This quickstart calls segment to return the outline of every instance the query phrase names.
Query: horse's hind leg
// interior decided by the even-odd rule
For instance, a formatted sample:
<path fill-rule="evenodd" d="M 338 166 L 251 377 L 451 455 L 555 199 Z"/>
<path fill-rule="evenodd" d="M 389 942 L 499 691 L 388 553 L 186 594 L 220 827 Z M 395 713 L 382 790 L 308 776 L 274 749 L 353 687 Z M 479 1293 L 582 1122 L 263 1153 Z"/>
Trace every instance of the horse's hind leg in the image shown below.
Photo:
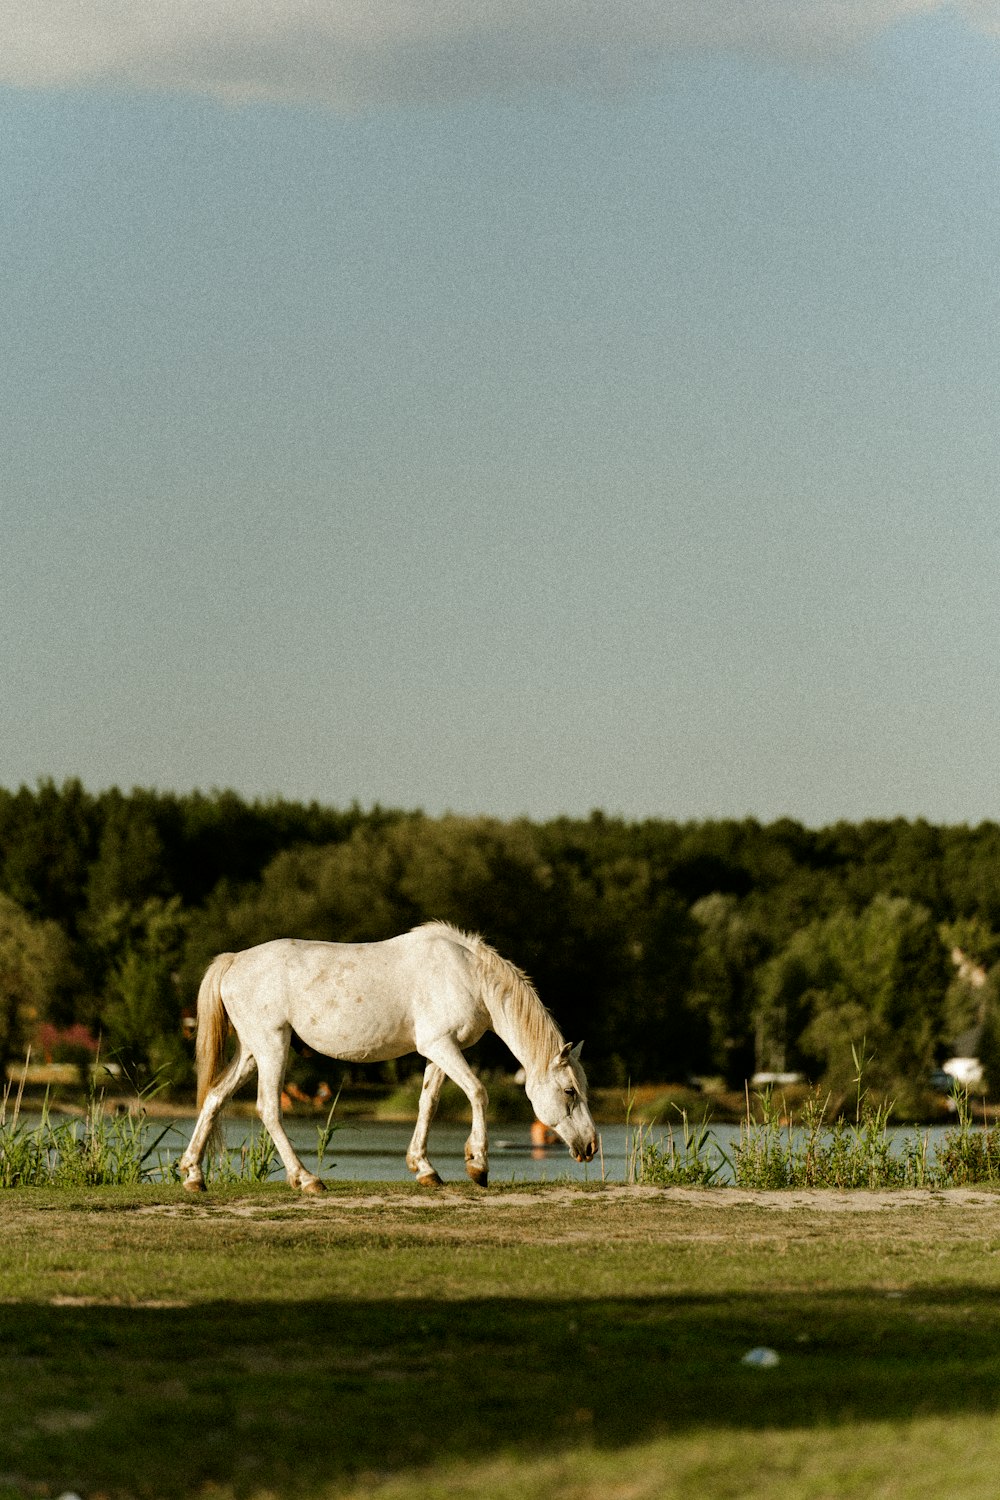
<path fill-rule="evenodd" d="M 280 1097 L 287 1055 L 288 1040 L 286 1034 L 275 1039 L 275 1045 L 260 1048 L 257 1061 L 258 1071 L 258 1088 L 257 1113 L 271 1137 L 285 1167 L 289 1185 L 309 1193 L 321 1193 L 326 1190 L 321 1179 L 306 1170 L 297 1156 L 283 1127 L 280 1104 Z"/>
<path fill-rule="evenodd" d="M 487 1091 L 465 1058 L 457 1042 L 451 1036 L 444 1036 L 424 1049 L 425 1056 L 440 1067 L 446 1075 L 456 1083 L 468 1097 L 472 1108 L 472 1125 L 465 1149 L 466 1171 L 471 1180 L 484 1188 L 488 1181 L 488 1160 L 486 1118 Z"/>
<path fill-rule="evenodd" d="M 220 1111 L 235 1091 L 251 1077 L 256 1065 L 254 1057 L 241 1048 L 227 1070 L 209 1089 L 187 1148 L 177 1164 L 184 1176 L 183 1185 L 186 1190 L 193 1192 L 203 1191 L 205 1187 L 201 1159 L 212 1137 Z"/>
<path fill-rule="evenodd" d="M 443 1182 L 427 1157 L 427 1143 L 430 1124 L 436 1111 L 445 1074 L 442 1068 L 434 1062 L 428 1062 L 425 1069 L 415 1130 L 407 1151 L 406 1160 L 408 1168 L 417 1175 L 417 1181 L 424 1186 L 438 1186 Z"/>

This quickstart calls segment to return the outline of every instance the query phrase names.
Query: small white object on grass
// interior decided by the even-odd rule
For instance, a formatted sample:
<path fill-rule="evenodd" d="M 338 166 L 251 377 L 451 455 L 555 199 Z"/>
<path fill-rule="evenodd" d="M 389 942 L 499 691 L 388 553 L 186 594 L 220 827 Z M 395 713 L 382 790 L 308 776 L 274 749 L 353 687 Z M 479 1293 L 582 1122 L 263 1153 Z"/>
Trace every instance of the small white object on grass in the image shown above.
<path fill-rule="evenodd" d="M 754 1368 L 772 1368 L 780 1363 L 780 1356 L 773 1348 L 758 1346 L 748 1351 L 742 1358 L 741 1363 Z"/>

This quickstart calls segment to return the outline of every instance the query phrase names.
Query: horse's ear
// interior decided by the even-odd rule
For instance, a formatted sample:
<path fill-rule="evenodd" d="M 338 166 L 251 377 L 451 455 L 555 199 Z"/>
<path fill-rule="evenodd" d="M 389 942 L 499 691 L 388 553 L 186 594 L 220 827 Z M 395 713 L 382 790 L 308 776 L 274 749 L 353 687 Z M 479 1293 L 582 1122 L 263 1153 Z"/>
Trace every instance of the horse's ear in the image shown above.
<path fill-rule="evenodd" d="M 571 1051 L 571 1058 L 575 1061 L 579 1061 L 580 1056 L 582 1049 L 583 1043 L 582 1039 Z"/>
<path fill-rule="evenodd" d="M 554 1060 L 554 1066 L 561 1066 L 567 1064 L 570 1060 L 573 1050 L 571 1042 L 565 1042 Z"/>

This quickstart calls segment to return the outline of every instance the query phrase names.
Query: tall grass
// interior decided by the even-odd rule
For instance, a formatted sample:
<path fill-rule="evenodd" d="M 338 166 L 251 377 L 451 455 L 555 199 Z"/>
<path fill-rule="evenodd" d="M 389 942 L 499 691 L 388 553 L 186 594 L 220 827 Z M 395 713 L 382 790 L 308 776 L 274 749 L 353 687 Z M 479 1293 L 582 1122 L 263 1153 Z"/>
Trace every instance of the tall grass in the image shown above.
<path fill-rule="evenodd" d="M 160 1148 L 175 1126 L 167 1124 L 150 1140 L 141 1105 L 136 1112 L 106 1113 L 102 1094 L 94 1087 L 80 1116 L 54 1118 L 47 1093 L 42 1105 L 40 1122 L 29 1124 L 22 1115 L 23 1080 L 12 1099 L 12 1085 L 8 1085 L 0 1101 L 0 1187 L 37 1186 L 90 1186 L 127 1185 L 169 1175 L 169 1164 Z"/>
<path fill-rule="evenodd" d="M 728 1185 L 751 1189 L 821 1188 L 844 1189 L 939 1188 L 972 1185 L 1000 1185 L 1000 1124 L 976 1124 L 968 1091 L 955 1094 L 957 1121 L 931 1153 L 927 1134 L 913 1132 L 896 1142 L 889 1136 L 890 1104 L 872 1099 L 862 1080 L 868 1059 L 862 1049 L 852 1049 L 856 1069 L 854 1118 L 829 1117 L 830 1097 L 811 1096 L 795 1124 L 769 1088 L 754 1096 L 756 1108 L 747 1089 L 746 1113 L 730 1156 L 715 1138 L 706 1119 L 692 1129 L 684 1112 L 679 1136 L 672 1127 L 665 1136 L 654 1142 L 651 1126 L 640 1127 L 631 1135 L 628 1156 L 628 1181 L 658 1185 Z"/>
<path fill-rule="evenodd" d="M 668 1126 L 667 1134 L 655 1140 L 653 1124 L 631 1128 L 629 1118 L 629 1132 L 626 1156 L 626 1181 L 633 1184 L 668 1186 L 711 1186 L 729 1165 L 729 1159 L 713 1136 L 705 1120 L 692 1125 L 685 1110 L 679 1110 L 680 1120 L 677 1126 Z"/>
<path fill-rule="evenodd" d="M 853 1122 L 839 1116 L 828 1123 L 826 1113 L 830 1103 L 815 1096 L 804 1107 L 800 1124 L 795 1128 L 777 1108 L 770 1090 L 757 1096 L 760 1118 L 754 1118 L 748 1101 L 747 1114 L 732 1159 L 734 1185 L 747 1188 L 887 1188 L 937 1185 L 938 1171 L 928 1163 L 928 1140 L 915 1135 L 907 1137 L 897 1153 L 888 1134 L 890 1108 L 884 1104 L 863 1101 Z"/>
<path fill-rule="evenodd" d="M 23 1107 L 24 1077 L 15 1091 L 10 1083 L 0 1098 L 0 1188 L 39 1186 L 91 1186 L 132 1185 L 147 1181 L 182 1181 L 177 1163 L 184 1136 L 173 1122 L 152 1133 L 144 1107 L 164 1086 L 156 1081 L 139 1090 L 133 1109 L 109 1113 L 101 1089 L 92 1086 L 85 1109 L 70 1117 L 53 1112 L 47 1093 L 42 1105 L 40 1121 L 26 1119 Z M 206 1164 L 206 1178 L 217 1183 L 262 1183 L 272 1175 L 277 1164 L 275 1146 L 266 1131 L 257 1128 L 236 1148 L 228 1148 Z M 332 1137 L 340 1125 L 334 1119 L 339 1091 L 323 1124 L 317 1127 L 317 1170 L 321 1172 Z"/>
<path fill-rule="evenodd" d="M 798 1125 L 792 1125 L 767 1091 L 758 1096 L 759 1119 L 749 1113 L 730 1156 L 704 1122 L 693 1131 L 685 1120 L 679 1141 L 672 1129 L 664 1139 L 653 1140 L 653 1126 L 639 1127 L 631 1138 L 628 1157 L 628 1181 L 661 1186 L 733 1186 L 750 1189 L 821 1188 L 843 1189 L 942 1188 L 975 1185 L 1000 1186 L 1000 1125 L 976 1125 L 968 1097 L 957 1097 L 958 1120 L 931 1152 L 927 1136 L 914 1131 L 896 1143 L 888 1135 L 888 1109 L 881 1105 L 863 1109 L 859 1120 L 847 1121 L 840 1117 L 826 1123 L 827 1102 L 808 1101 Z"/>
<path fill-rule="evenodd" d="M 978 1126 L 974 1123 L 968 1091 L 956 1094 L 957 1112 L 957 1125 L 948 1134 L 936 1153 L 941 1171 L 947 1174 L 950 1185 L 961 1186 L 972 1184 L 1000 1184 L 1000 1124 L 989 1125 L 984 1114 L 983 1126 Z"/>

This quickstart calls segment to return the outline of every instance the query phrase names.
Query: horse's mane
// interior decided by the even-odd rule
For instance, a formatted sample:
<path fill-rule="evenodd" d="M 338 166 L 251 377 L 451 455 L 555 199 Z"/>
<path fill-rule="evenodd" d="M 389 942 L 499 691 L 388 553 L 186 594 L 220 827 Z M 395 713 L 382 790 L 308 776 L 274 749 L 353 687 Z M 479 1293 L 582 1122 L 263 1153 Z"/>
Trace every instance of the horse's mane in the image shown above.
<path fill-rule="evenodd" d="M 527 974 L 496 951 L 477 934 L 468 934 L 441 920 L 425 923 L 421 930 L 433 932 L 458 944 L 470 954 L 483 1001 L 494 1018 L 499 1017 L 501 1024 L 497 1031 L 505 1032 L 518 1043 L 518 1055 L 527 1068 L 544 1070 L 563 1046 L 564 1040 L 551 1014 L 543 1004 Z"/>

